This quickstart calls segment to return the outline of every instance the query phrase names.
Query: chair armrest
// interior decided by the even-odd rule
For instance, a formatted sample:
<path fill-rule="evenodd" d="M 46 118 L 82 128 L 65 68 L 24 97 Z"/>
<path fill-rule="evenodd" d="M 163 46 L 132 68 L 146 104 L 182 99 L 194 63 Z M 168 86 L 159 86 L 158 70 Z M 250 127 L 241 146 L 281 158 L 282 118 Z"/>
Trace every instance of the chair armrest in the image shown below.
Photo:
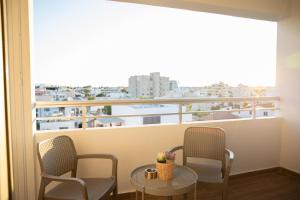
<path fill-rule="evenodd" d="M 231 166 L 234 159 L 234 154 L 231 150 L 227 149 L 225 149 L 225 153 L 228 157 L 229 163 L 227 163 Z"/>
<path fill-rule="evenodd" d="M 118 160 L 114 155 L 110 154 L 85 154 L 83 155 L 77 155 L 77 159 L 108 159 L 112 160 L 112 177 L 113 175 L 116 179 L 117 177 L 117 168 Z"/>
<path fill-rule="evenodd" d="M 181 146 L 177 146 L 170 149 L 169 152 L 175 152 L 175 151 L 183 149 L 183 148 L 182 144 Z"/>
<path fill-rule="evenodd" d="M 47 181 L 52 181 L 64 183 L 65 181 L 65 183 L 69 182 L 73 182 L 79 184 L 81 188 L 81 192 L 84 198 L 84 199 L 88 200 L 88 195 L 86 183 L 81 179 L 80 178 L 66 177 L 55 176 L 46 174 L 43 174 L 42 177 L 44 179 Z"/>
<path fill-rule="evenodd" d="M 225 149 L 225 153 L 227 156 L 226 162 L 225 173 L 224 179 L 225 183 L 227 183 L 229 178 L 229 175 L 231 168 L 234 158 L 234 154 L 231 150 L 227 149 Z"/>

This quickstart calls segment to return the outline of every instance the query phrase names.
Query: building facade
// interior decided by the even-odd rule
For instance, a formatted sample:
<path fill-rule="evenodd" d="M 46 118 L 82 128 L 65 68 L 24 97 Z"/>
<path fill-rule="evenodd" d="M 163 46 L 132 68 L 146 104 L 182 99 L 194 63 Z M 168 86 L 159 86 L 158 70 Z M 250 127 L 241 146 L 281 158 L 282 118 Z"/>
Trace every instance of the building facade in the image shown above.
<path fill-rule="evenodd" d="M 152 98 L 165 96 L 166 94 L 170 89 L 170 82 L 169 77 L 160 76 L 160 72 L 153 72 L 155 73 L 150 73 L 150 75 L 139 75 L 131 76 L 129 79 L 129 84 L 128 91 L 131 97 L 136 98 Z"/>

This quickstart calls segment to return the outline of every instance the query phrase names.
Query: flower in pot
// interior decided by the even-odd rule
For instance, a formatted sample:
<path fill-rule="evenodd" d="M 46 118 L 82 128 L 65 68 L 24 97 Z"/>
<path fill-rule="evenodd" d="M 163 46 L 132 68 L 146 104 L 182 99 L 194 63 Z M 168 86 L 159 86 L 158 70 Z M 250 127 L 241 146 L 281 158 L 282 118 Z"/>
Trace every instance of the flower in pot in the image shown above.
<path fill-rule="evenodd" d="M 170 162 L 174 162 L 176 155 L 174 152 L 165 152 L 165 156 L 166 160 Z"/>
<path fill-rule="evenodd" d="M 159 152 L 157 156 L 156 168 L 158 173 L 158 176 L 160 179 L 165 181 L 171 179 L 173 175 L 174 162 L 175 158 L 175 153 L 173 152 Z"/>
<path fill-rule="evenodd" d="M 166 156 L 165 152 L 161 152 L 157 154 L 157 162 L 160 163 L 166 163 Z"/>

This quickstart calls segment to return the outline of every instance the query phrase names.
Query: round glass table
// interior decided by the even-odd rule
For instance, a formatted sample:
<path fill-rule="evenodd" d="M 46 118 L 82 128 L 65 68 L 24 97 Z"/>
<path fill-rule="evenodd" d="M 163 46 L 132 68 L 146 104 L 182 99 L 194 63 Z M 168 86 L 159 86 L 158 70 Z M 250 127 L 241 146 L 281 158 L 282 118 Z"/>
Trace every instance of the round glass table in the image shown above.
<path fill-rule="evenodd" d="M 198 175 L 191 169 L 185 166 L 177 165 L 174 166 L 173 177 L 172 179 L 167 181 L 163 181 L 158 178 L 154 179 L 145 179 L 145 169 L 150 168 L 155 168 L 155 164 L 149 164 L 151 165 L 146 165 L 139 167 L 132 171 L 131 176 L 131 184 L 135 187 L 136 191 L 136 200 L 138 199 L 138 191 L 142 192 L 142 200 L 144 200 L 145 194 L 160 196 L 166 196 L 170 197 L 177 195 L 182 195 L 194 190 L 194 199 L 196 200 L 197 183 Z"/>

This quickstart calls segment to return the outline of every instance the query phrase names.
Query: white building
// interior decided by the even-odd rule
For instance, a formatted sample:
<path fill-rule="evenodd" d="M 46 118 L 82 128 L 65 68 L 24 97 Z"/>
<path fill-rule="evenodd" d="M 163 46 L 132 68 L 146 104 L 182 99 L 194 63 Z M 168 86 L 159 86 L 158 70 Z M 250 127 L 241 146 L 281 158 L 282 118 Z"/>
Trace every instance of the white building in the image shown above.
<path fill-rule="evenodd" d="M 249 87 L 245 85 L 240 84 L 236 87 L 232 87 L 231 92 L 232 90 L 232 96 L 235 97 L 251 97 L 253 93 L 254 89 L 251 87 Z"/>
<path fill-rule="evenodd" d="M 277 116 L 279 115 L 279 111 L 269 110 L 265 109 L 267 110 L 256 110 L 256 116 L 257 118 L 266 117 L 272 117 Z M 232 112 L 232 114 L 238 116 L 240 118 L 251 118 L 252 116 L 252 111 L 241 111 L 237 112 Z"/>
<path fill-rule="evenodd" d="M 129 79 L 129 86 L 128 90 L 131 97 L 138 98 L 140 97 L 145 98 L 149 98 L 160 97 L 165 96 L 168 91 L 169 91 L 170 85 L 169 77 L 165 77 L 161 76 L 159 72 L 153 72 L 155 73 L 150 73 L 150 75 L 139 75 L 131 76 Z"/>
<path fill-rule="evenodd" d="M 178 113 L 178 105 L 170 105 L 172 104 L 164 105 L 158 105 L 154 104 L 156 105 L 139 105 L 127 106 L 123 105 L 117 106 L 112 106 L 112 115 L 132 115 L 157 114 L 174 113 Z M 161 115 L 147 116 L 125 117 L 119 117 L 124 120 L 124 125 L 129 126 L 143 125 L 150 124 L 166 124 L 179 123 L 179 118 L 178 114 L 174 114 L 176 115 Z M 192 121 L 192 114 L 184 114 L 183 117 L 183 121 Z M 183 108 L 183 112 L 186 112 L 186 108 L 184 106 Z"/>
<path fill-rule="evenodd" d="M 73 129 L 78 128 L 78 126 L 79 122 L 75 121 L 39 121 L 37 125 L 37 130 L 51 130 L 68 129 Z"/>
<path fill-rule="evenodd" d="M 151 96 L 150 91 L 151 85 L 150 80 L 150 76 L 145 75 L 142 75 L 138 76 L 131 76 L 129 79 L 129 86 L 128 91 L 129 89 L 129 95 L 130 93 L 131 97 L 149 97 Z"/>
<path fill-rule="evenodd" d="M 35 97 L 37 102 L 38 101 L 54 101 L 54 96 L 49 94 L 45 94 L 41 95 L 36 95 Z"/>
<path fill-rule="evenodd" d="M 50 86 L 43 85 L 39 85 L 37 86 L 36 87 L 35 95 L 36 97 L 36 101 L 65 101 L 72 100 L 75 96 L 75 92 L 72 88 L 61 86 L 54 86 L 48 85 Z"/>
<path fill-rule="evenodd" d="M 228 85 L 222 82 L 218 82 L 220 83 L 216 83 L 211 85 L 207 87 L 207 95 L 209 96 L 224 97 L 228 97 L 232 96 L 231 87 Z"/>

